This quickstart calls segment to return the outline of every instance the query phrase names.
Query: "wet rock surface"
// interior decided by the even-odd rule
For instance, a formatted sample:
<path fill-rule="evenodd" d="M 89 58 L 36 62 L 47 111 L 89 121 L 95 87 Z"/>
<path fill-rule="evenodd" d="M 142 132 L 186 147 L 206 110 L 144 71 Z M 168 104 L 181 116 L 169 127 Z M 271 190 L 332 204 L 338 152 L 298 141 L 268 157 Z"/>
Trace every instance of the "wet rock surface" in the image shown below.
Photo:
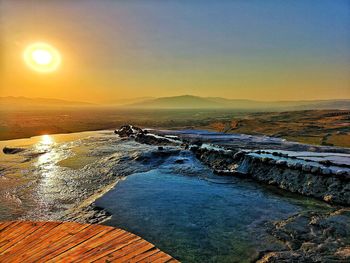
<path fill-rule="evenodd" d="M 130 125 L 123 125 L 118 129 L 114 131 L 114 132 L 122 138 L 134 136 L 137 136 L 137 134 L 142 133 L 142 134 L 146 132 L 141 129 L 141 128 Z"/>
<path fill-rule="evenodd" d="M 18 148 L 4 147 L 3 149 L 3 153 L 6 154 L 15 154 L 21 152 L 25 150 L 24 148 Z"/>
<path fill-rule="evenodd" d="M 282 221 L 272 223 L 269 229 L 270 234 L 284 243 L 288 249 L 283 251 L 262 253 L 263 254 L 257 262 L 261 263 L 274 262 L 350 262 L 350 209 L 346 209 L 340 209 L 331 213 L 319 213 L 311 212 L 298 214 Z"/>
<path fill-rule="evenodd" d="M 110 218 L 112 215 L 107 211 L 104 208 L 96 206 L 94 203 L 91 204 L 82 208 L 81 207 L 72 211 L 65 216 L 64 216 L 60 219 L 63 221 L 70 221 L 82 223 L 87 223 L 92 224 L 101 223 L 106 220 Z"/>
<path fill-rule="evenodd" d="M 181 142 L 175 140 L 154 134 L 150 133 L 148 130 L 144 130 L 138 127 L 130 125 L 125 125 L 120 128 L 116 130 L 115 129 L 115 134 L 119 135 L 122 138 L 134 138 L 137 142 L 150 145 L 177 145 Z"/>
<path fill-rule="evenodd" d="M 350 205 L 350 178 L 345 174 L 332 173 L 328 168 L 323 168 L 314 169 L 314 173 L 309 165 L 297 164 L 288 165 L 287 162 L 270 159 L 265 159 L 247 154 L 240 162 L 237 169 L 242 173 L 246 173 L 249 176 L 257 180 L 268 184 L 277 186 L 282 189 L 302 194 L 308 196 L 312 196 L 327 202 L 345 205 Z"/>
<path fill-rule="evenodd" d="M 215 173 L 225 175 L 230 175 L 253 178 L 258 181 L 268 184 L 273 185 L 285 190 L 302 194 L 308 196 L 312 196 L 327 202 L 345 205 L 350 205 L 350 175 L 346 164 L 341 165 L 330 163 L 326 165 L 313 162 L 307 163 L 297 160 L 282 153 L 274 152 L 266 155 L 264 151 L 252 152 L 232 148 L 228 150 L 224 148 L 217 147 L 199 146 L 195 145 L 193 146 L 188 146 L 194 153 L 196 157 L 213 169 Z M 332 164 L 335 168 L 331 169 Z"/>
<path fill-rule="evenodd" d="M 181 139 L 175 141 L 166 137 L 166 133 L 154 134 L 146 132 L 140 128 L 129 125 L 121 127 L 116 134 L 123 130 L 122 134 L 127 133 L 129 138 L 135 138 L 135 141 L 151 145 L 168 145 L 181 144 L 183 149 L 190 149 L 195 155 L 200 160 L 211 168 L 216 174 L 246 177 L 251 177 L 259 181 L 267 184 L 274 185 L 285 190 L 302 194 L 308 196 L 312 196 L 327 202 L 345 205 L 350 205 L 350 157 L 343 157 L 344 155 L 339 155 L 338 159 L 342 160 L 348 158 L 349 162 L 340 163 L 337 159 L 333 161 L 324 158 L 323 156 L 309 157 L 295 155 L 294 152 L 266 150 L 247 150 L 240 147 L 226 146 L 221 143 L 217 145 L 215 142 L 210 144 L 193 135 L 188 132 L 179 135 Z M 264 139 L 261 145 L 266 145 L 270 139 Z M 276 144 L 276 141 L 271 139 L 269 144 Z M 299 148 L 305 149 L 307 146 L 300 145 Z M 306 156 L 311 153 L 305 152 Z M 292 147 L 296 147 L 293 143 Z"/>
<path fill-rule="evenodd" d="M 84 139 L 59 143 L 36 140 L 36 144 L 17 154 L 6 156 L 6 160 L 0 164 L 1 177 L 0 196 L 2 203 L 0 207 L 0 219 L 5 220 L 23 219 L 38 220 L 68 220 L 92 222 L 96 223 L 104 221 L 108 215 L 96 210 L 93 204 L 94 198 L 82 207 L 78 204 L 85 203 L 87 199 L 103 193 L 118 181 L 131 174 L 148 171 L 157 167 L 168 159 L 179 155 L 179 148 L 174 146 L 164 146 L 160 149 L 155 145 L 137 143 L 134 138 L 127 140 L 119 138 L 109 132 L 92 132 L 92 136 Z M 75 149 L 79 151 L 74 153 Z"/>
<path fill-rule="evenodd" d="M 308 157 L 304 158 L 277 151 L 251 150 L 243 149 L 237 145 L 211 144 L 196 137 L 195 138 L 182 136 L 182 148 L 191 150 L 199 160 L 210 167 L 216 173 L 221 175 L 232 176 L 248 177 L 267 184 L 273 185 L 285 190 L 315 197 L 329 203 L 335 203 L 350 206 L 350 188 L 349 163 L 339 163 L 328 160 L 309 160 Z M 257 262 L 350 262 L 350 211 L 347 207 L 330 213 L 314 212 L 300 213 L 281 221 L 269 223 L 269 234 L 283 243 L 286 249 L 280 251 L 262 252 Z M 292 145 L 292 149 L 298 148 L 305 151 L 308 146 L 298 145 Z M 324 149 L 314 149 L 322 152 Z M 156 140 L 150 144 L 157 144 Z M 176 163 L 184 162 L 180 159 Z M 159 141 L 164 145 L 165 141 Z"/>

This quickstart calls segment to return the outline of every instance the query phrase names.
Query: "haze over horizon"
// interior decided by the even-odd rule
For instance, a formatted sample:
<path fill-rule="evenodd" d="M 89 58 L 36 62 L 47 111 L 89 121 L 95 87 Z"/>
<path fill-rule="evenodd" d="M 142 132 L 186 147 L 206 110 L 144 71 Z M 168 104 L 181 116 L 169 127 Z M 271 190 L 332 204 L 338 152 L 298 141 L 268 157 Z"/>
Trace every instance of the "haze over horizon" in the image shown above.
<path fill-rule="evenodd" d="M 221 97 L 231 99 L 245 99 L 262 101 L 350 99 L 350 32 L 348 28 L 350 21 L 350 1 L 344 0 L 335 1 L 321 0 L 316 2 L 296 0 L 276 1 L 180 1 L 45 1 L 12 1 L 0 0 L 1 29 L 0 64 L 1 85 L 0 96 L 16 96 L 50 98 L 97 103 L 108 103 L 119 100 L 143 97 L 167 97 L 187 94 L 204 97 Z M 27 68 L 22 58 L 22 54 L 27 45 L 36 41 L 44 41 L 58 49 L 63 60 L 57 71 L 42 75 Z"/>
<path fill-rule="evenodd" d="M 32 101 L 38 100 L 50 102 L 60 102 L 76 103 L 90 105 L 107 105 L 112 104 L 110 105 L 116 104 L 127 105 L 132 104 L 136 102 L 146 102 L 156 100 L 184 98 L 185 99 L 189 97 L 195 98 L 208 99 L 222 99 L 230 101 L 240 101 L 263 102 L 298 102 L 307 101 L 311 102 L 316 101 L 314 102 L 321 101 L 348 101 L 350 104 L 350 98 L 344 98 L 324 99 L 320 99 L 288 100 L 263 100 L 247 99 L 243 98 L 239 99 L 231 98 L 225 98 L 218 96 L 199 96 L 188 94 L 184 94 L 180 95 L 159 97 L 142 97 L 124 98 L 120 98 L 112 99 L 102 102 L 94 102 L 82 100 L 76 100 L 56 98 L 33 97 L 21 96 L 0 96 L 0 105 L 2 101 L 1 100 L 8 99 L 19 100 L 23 99 L 34 100 Z"/>

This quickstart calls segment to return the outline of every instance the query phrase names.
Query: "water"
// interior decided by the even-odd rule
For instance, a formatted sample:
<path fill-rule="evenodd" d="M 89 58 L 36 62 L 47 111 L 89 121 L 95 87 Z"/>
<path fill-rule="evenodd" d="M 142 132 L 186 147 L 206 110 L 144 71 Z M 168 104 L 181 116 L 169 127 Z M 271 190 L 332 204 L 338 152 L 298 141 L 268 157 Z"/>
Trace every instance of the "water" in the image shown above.
<path fill-rule="evenodd" d="M 330 209 L 324 203 L 264 187 L 252 181 L 231 177 L 222 177 L 214 175 L 207 167 L 203 165 L 188 151 L 174 151 L 169 155 L 161 155 L 156 146 L 143 145 L 129 140 L 121 140 L 110 131 L 100 131 L 58 135 L 49 135 L 17 140 L 1 141 L 0 146 L 24 147 L 25 151 L 12 155 L 0 154 L 0 220 L 26 219 L 31 220 L 59 220 L 66 212 L 118 178 L 123 178 L 114 189 L 96 201 L 97 205 L 105 208 L 114 215 L 105 224 L 123 228 L 139 235 L 183 262 L 246 262 L 256 257 L 259 251 L 267 249 L 275 250 L 283 246 L 267 234 L 267 223 L 276 220 L 280 220 L 300 211 Z"/>
<path fill-rule="evenodd" d="M 128 162 L 127 157 L 143 150 L 148 151 L 150 147 L 130 142 L 121 141 L 112 131 L 100 131 L 96 132 L 85 132 L 70 134 L 46 135 L 16 140 L 0 141 L 0 147 L 19 147 L 25 150 L 16 154 L 4 154 L 1 150 L 0 157 L 0 220 L 28 219 L 33 220 L 59 220 L 68 210 L 107 185 L 114 182 L 118 176 L 113 173 L 122 172 Z"/>
<path fill-rule="evenodd" d="M 248 262 L 256 258 L 260 250 L 282 248 L 280 244 L 266 233 L 266 223 L 275 220 L 280 220 L 300 211 L 311 209 L 327 209 L 325 205 L 315 200 L 303 198 L 299 199 L 294 195 L 285 196 L 280 193 L 275 193 L 253 182 L 236 178 L 219 177 L 214 175 L 204 167 L 198 167 L 196 172 L 186 175 L 186 169 L 182 167 L 181 174 L 177 173 L 176 164 L 171 165 L 173 160 L 169 160 L 169 162 L 159 168 L 147 172 L 130 175 L 114 189 L 98 200 L 96 204 L 105 208 L 114 215 L 105 224 L 122 228 L 137 234 L 144 238 L 183 262 Z M 187 156 L 187 162 L 181 166 L 191 166 L 191 157 Z"/>

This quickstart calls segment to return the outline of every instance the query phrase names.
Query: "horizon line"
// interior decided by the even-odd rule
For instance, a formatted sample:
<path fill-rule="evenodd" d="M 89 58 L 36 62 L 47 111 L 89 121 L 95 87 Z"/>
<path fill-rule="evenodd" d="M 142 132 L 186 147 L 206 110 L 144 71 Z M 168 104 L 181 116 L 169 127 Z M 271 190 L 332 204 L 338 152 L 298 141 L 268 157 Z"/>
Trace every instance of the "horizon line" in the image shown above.
<path fill-rule="evenodd" d="M 62 101 L 69 102 L 83 103 L 96 105 L 105 105 L 118 104 L 118 102 L 120 102 L 124 100 L 143 99 L 144 98 L 145 101 L 165 98 L 184 97 L 194 97 L 201 98 L 205 99 L 216 98 L 231 100 L 235 100 L 261 102 L 290 102 L 313 101 L 318 101 L 341 100 L 350 100 L 350 96 L 349 98 L 332 98 L 326 99 L 322 98 L 318 99 L 304 99 L 300 100 L 296 99 L 269 100 L 260 100 L 245 98 L 232 98 L 217 96 L 202 96 L 186 94 L 181 94 L 183 95 L 164 96 L 158 97 L 151 97 L 153 96 L 146 97 L 136 97 L 120 98 L 116 98 L 116 101 L 106 102 L 97 102 L 77 100 L 71 100 L 63 98 L 53 97 L 38 97 L 16 96 L 11 96 L 13 95 L 5 96 L 0 96 L 0 100 L 2 98 L 13 98 L 36 99 L 58 100 Z"/>

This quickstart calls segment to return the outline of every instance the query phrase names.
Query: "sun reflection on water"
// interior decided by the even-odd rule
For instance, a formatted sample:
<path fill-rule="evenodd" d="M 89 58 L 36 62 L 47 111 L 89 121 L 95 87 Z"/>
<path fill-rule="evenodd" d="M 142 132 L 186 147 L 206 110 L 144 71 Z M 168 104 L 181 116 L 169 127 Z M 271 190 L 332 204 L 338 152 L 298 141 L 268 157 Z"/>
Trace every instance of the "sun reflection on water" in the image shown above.
<path fill-rule="evenodd" d="M 39 141 L 35 146 L 35 147 L 38 151 L 45 152 L 49 151 L 55 143 L 53 137 L 49 135 L 42 135 Z"/>
<path fill-rule="evenodd" d="M 54 143 L 54 142 L 53 138 L 49 135 L 43 135 L 41 139 L 40 143 L 46 145 L 50 145 Z"/>
<path fill-rule="evenodd" d="M 40 200 L 40 205 L 41 209 L 45 210 L 54 203 L 53 194 L 59 192 L 60 168 L 57 164 L 60 160 L 64 159 L 65 154 L 68 154 L 62 148 L 60 144 L 55 142 L 54 137 L 49 135 L 43 135 L 35 146 L 36 149 L 40 154 L 35 164 L 36 168 L 36 174 L 40 176 L 40 184 L 37 191 L 38 197 Z"/>
<path fill-rule="evenodd" d="M 54 148 L 55 142 L 52 136 L 48 135 L 42 135 L 40 141 L 37 143 L 36 148 L 38 151 L 44 153 L 38 158 L 37 165 L 41 165 L 44 164 L 47 166 L 44 168 L 52 168 L 52 164 L 53 166 L 54 164 L 55 159 L 57 159 L 57 153 L 55 149 Z"/>

